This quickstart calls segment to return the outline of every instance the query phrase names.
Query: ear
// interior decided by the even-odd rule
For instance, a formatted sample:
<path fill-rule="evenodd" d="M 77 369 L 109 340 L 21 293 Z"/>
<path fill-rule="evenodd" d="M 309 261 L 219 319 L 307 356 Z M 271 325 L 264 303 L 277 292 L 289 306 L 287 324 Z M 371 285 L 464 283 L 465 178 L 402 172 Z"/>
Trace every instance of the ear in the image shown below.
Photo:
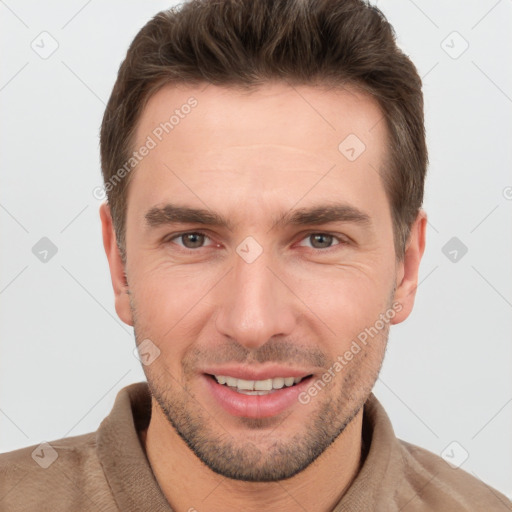
<path fill-rule="evenodd" d="M 421 209 L 416 219 L 411 228 L 410 233 L 403 260 L 398 264 L 396 288 L 394 297 L 394 301 L 400 303 L 402 307 L 391 321 L 392 324 L 397 324 L 403 322 L 410 314 L 413 308 L 418 282 L 419 265 L 425 249 L 426 234 L 427 214 Z"/>
<path fill-rule="evenodd" d="M 102 225 L 103 244 L 108 261 L 115 298 L 115 308 L 118 315 L 121 320 L 128 325 L 133 326 L 133 321 L 128 292 L 129 290 L 125 272 L 125 267 L 122 261 L 121 255 L 117 244 L 110 209 L 107 203 L 103 203 L 100 207 L 99 211 Z"/>

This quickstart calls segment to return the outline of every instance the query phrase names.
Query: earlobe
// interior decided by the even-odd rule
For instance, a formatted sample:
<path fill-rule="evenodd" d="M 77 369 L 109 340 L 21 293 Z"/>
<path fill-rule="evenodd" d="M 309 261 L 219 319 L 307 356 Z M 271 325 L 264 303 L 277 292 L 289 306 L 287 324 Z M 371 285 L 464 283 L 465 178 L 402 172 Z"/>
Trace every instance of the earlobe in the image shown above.
<path fill-rule="evenodd" d="M 401 309 L 392 320 L 392 324 L 397 324 L 403 322 L 410 314 L 413 308 L 418 282 L 419 266 L 425 249 L 427 217 L 426 213 L 421 209 L 416 219 L 411 228 L 408 242 L 403 260 L 399 265 L 397 271 L 397 280 L 394 301 L 401 304 Z"/>
<path fill-rule="evenodd" d="M 107 258 L 110 270 L 112 284 L 114 292 L 116 312 L 121 320 L 128 325 L 133 326 L 133 321 L 130 303 L 129 290 L 125 272 L 125 266 L 122 261 L 121 255 L 118 247 L 109 206 L 107 203 L 103 203 L 100 207 L 99 211 L 102 225 L 103 244 Z"/>

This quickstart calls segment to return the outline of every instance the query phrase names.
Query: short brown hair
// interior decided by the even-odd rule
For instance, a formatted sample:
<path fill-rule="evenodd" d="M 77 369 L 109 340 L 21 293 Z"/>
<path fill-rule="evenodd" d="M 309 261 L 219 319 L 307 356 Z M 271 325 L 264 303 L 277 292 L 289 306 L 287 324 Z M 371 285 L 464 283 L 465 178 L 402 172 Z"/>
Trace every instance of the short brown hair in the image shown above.
<path fill-rule="evenodd" d="M 193 0 L 157 14 L 136 35 L 119 70 L 118 76 L 103 117 L 100 141 L 102 171 L 111 212 L 117 241 L 122 257 L 126 262 L 125 229 L 127 192 L 131 174 L 113 184 L 113 180 L 132 155 L 136 125 L 149 98 L 163 86 L 175 83 L 195 85 L 202 83 L 247 88 L 258 87 L 270 81 L 337 87 L 352 85 L 369 93 L 377 100 L 383 112 L 389 135 L 387 167 L 381 174 L 391 207 L 396 255 L 402 260 L 412 224 L 422 205 L 427 161 L 421 80 L 412 62 L 396 45 L 394 30 L 380 10 L 362 0 Z"/>

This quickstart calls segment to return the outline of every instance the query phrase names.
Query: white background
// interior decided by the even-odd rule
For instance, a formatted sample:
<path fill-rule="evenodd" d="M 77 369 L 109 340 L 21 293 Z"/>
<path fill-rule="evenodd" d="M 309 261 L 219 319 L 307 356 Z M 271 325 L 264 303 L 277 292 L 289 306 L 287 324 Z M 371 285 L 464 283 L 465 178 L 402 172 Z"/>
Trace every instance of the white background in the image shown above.
<path fill-rule="evenodd" d="M 0 452 L 93 431 L 110 410 L 118 390 L 130 383 L 145 380 L 138 360 L 133 356 L 133 331 L 116 317 L 107 262 L 103 251 L 98 210 L 100 203 L 91 193 L 101 182 L 99 159 L 99 126 L 120 62 L 137 31 L 157 12 L 172 5 L 163 1 L 4 1 L 0 2 L 1 72 L 0 80 L 1 148 L 0 224 L 1 228 L 0 297 Z M 424 205 L 429 215 L 427 247 L 421 267 L 421 280 L 414 312 L 406 323 L 392 328 L 388 352 L 375 392 L 390 416 L 398 436 L 440 455 L 453 441 L 455 457 L 469 456 L 460 467 L 512 497 L 512 286 L 511 255 L 512 199 L 511 150 L 512 76 L 509 60 L 511 53 L 512 4 L 510 0 L 449 1 L 382 0 L 377 3 L 395 27 L 400 45 L 416 64 L 424 80 L 430 164 Z M 30 46 L 44 30 L 59 43 L 57 51 L 44 60 Z M 47 237 L 57 246 L 58 253 L 44 264 L 31 251 L 40 238 Z M 457 237 L 469 251 L 453 263 L 441 250 L 453 236 Z"/>

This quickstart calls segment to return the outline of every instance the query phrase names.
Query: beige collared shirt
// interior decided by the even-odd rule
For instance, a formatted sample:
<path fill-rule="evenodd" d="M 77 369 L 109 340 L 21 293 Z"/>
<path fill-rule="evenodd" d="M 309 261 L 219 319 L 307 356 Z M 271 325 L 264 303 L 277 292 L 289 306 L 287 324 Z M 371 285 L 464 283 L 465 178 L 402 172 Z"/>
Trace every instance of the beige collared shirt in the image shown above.
<path fill-rule="evenodd" d="M 138 433 L 149 425 L 151 401 L 147 383 L 141 382 L 124 387 L 118 394 L 112 410 L 96 432 L 52 441 L 48 445 L 28 447 L 0 455 L 0 512 L 47 511 L 51 512 L 74 511 L 172 512 L 154 476 L 141 444 Z M 372 393 L 364 407 L 363 429 L 367 452 L 363 465 L 347 491 L 333 512 L 411 512 L 430 511 L 455 512 L 470 511 L 497 512 L 512 511 L 512 504 L 505 496 L 461 469 L 453 469 L 440 456 L 396 438 L 388 415 Z"/>

